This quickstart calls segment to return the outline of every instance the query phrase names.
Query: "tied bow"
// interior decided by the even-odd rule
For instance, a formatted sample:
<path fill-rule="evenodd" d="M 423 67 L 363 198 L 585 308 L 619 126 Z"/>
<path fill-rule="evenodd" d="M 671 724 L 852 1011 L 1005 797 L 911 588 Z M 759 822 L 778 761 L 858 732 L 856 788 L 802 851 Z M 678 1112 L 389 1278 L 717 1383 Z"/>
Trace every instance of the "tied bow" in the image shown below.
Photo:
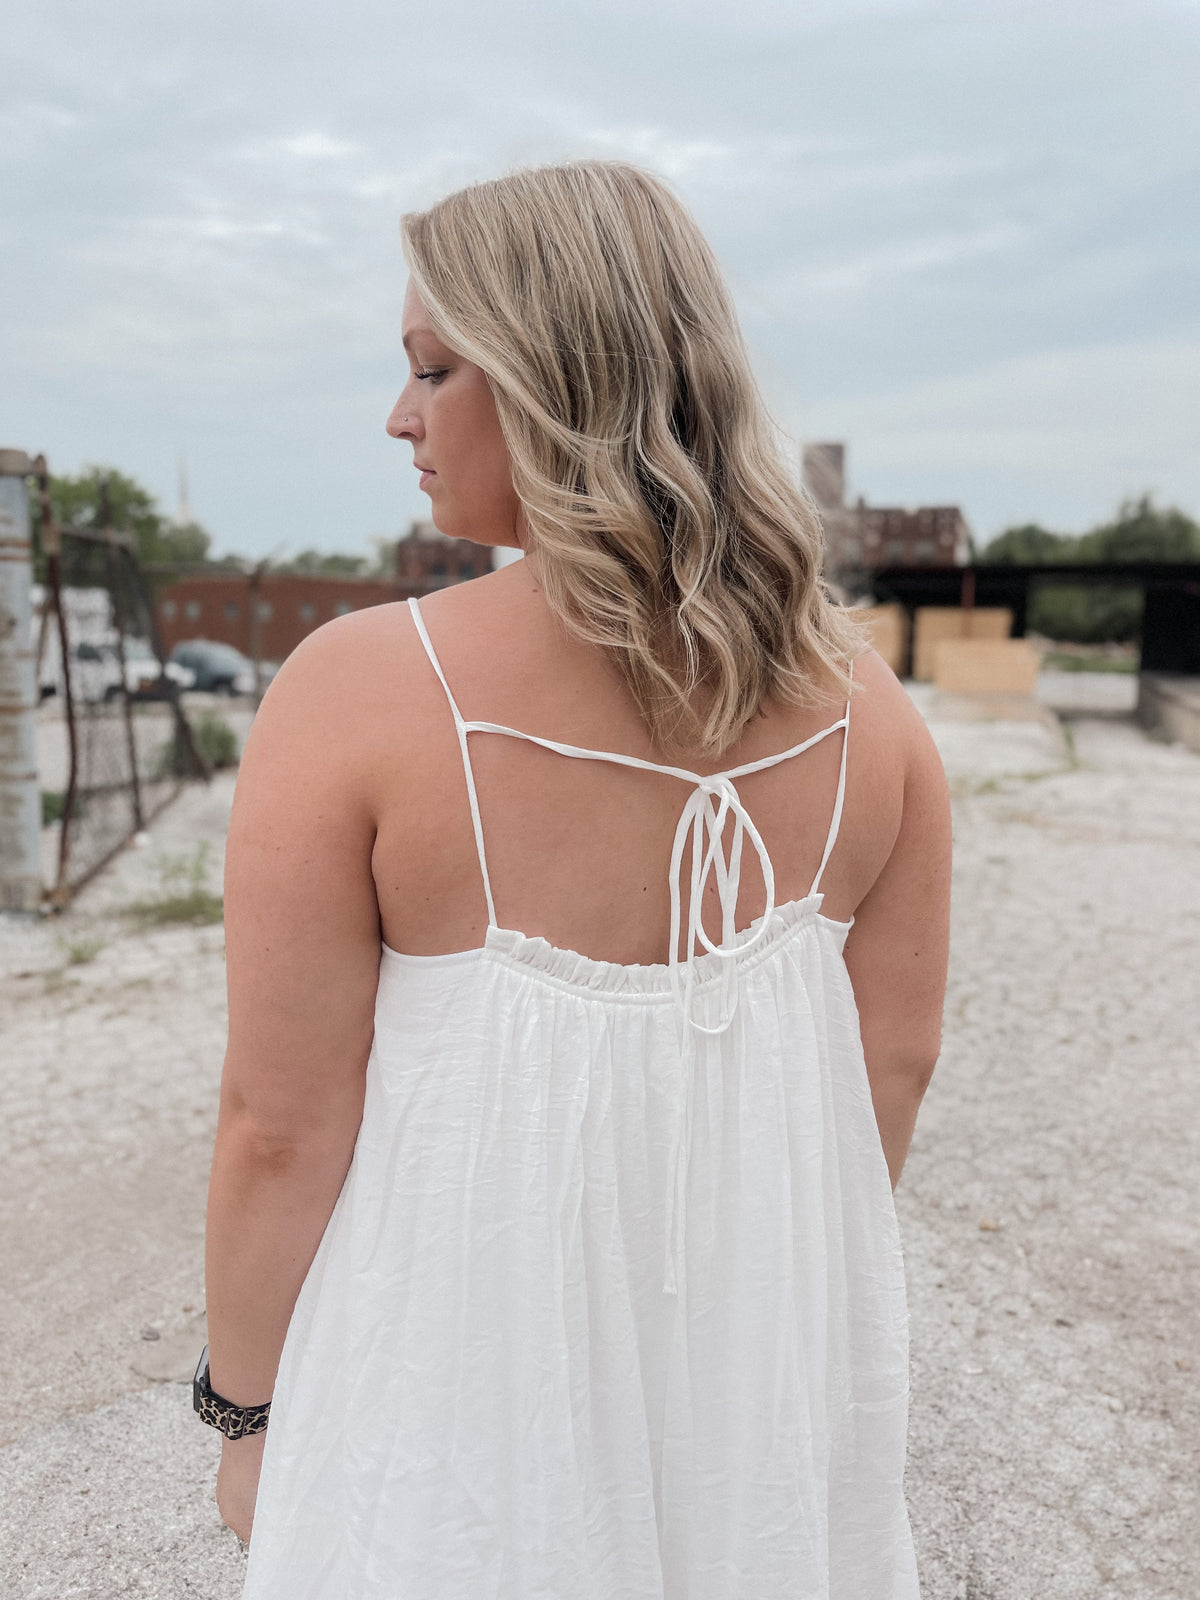
<path fill-rule="evenodd" d="M 668 1165 L 667 1246 L 663 1287 L 664 1293 L 677 1293 L 677 1267 L 683 1248 L 688 1147 L 690 1143 L 695 1068 L 694 1035 L 719 1035 L 729 1028 L 736 1012 L 739 995 L 734 960 L 755 946 L 766 935 L 775 907 L 774 873 L 765 845 L 728 774 L 695 779 L 695 785 L 681 813 L 674 836 L 669 875 L 671 911 L 670 981 L 681 1019 L 681 1085 Z M 765 909 L 757 928 L 740 937 L 735 932 L 743 843 L 747 836 L 758 856 L 765 885 Z M 721 961 L 720 1004 L 716 1025 L 701 1022 L 694 1008 L 695 970 L 691 958 L 697 941 Z M 714 878 L 721 910 L 721 942 L 713 943 L 703 926 L 703 896 L 710 877 Z M 691 835 L 691 862 L 687 938 L 684 957 L 680 961 L 681 899 L 681 867 L 689 831 Z M 732 813 L 734 824 L 728 860 L 723 849 L 724 827 Z"/>

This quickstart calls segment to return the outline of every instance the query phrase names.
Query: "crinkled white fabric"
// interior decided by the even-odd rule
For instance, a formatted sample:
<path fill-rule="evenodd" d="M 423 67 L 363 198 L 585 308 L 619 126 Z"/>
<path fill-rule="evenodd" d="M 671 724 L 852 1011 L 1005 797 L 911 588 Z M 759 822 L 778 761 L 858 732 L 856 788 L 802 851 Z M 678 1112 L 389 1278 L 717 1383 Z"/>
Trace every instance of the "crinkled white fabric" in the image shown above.
<path fill-rule="evenodd" d="M 276 1383 L 244 1600 L 913 1600 L 919 1591 L 902 1488 L 907 1410 L 907 1338 L 902 1263 L 891 1192 L 866 1080 L 855 1002 L 841 953 L 848 926 L 822 918 L 816 894 L 773 910 L 764 937 L 736 963 L 740 1004 L 726 1032 L 682 1039 L 668 967 L 601 963 L 494 926 L 481 950 L 424 959 L 384 950 L 362 1126 L 348 1177 L 295 1309 Z M 684 1070 L 692 1073 L 677 1293 L 663 1293 L 669 1165 Z M 695 1006 L 717 1005 L 722 959 L 693 957 Z"/>

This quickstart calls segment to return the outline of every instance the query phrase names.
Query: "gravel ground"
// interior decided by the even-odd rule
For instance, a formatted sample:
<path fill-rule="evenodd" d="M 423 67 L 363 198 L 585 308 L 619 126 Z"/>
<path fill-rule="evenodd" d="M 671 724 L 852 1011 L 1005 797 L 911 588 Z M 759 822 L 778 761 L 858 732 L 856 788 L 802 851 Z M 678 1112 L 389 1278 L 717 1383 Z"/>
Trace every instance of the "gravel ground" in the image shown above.
<path fill-rule="evenodd" d="M 1196 1600 L 1200 1593 L 1200 995 L 1200 757 L 1151 741 L 1120 715 L 1113 688 L 1069 684 L 1069 706 L 1043 685 L 1043 699 L 1067 712 L 982 720 L 917 690 L 953 781 L 956 816 L 955 937 L 945 1045 L 898 1198 L 911 1291 L 913 1388 L 909 1492 L 926 1600 Z M 127 851 L 55 924 L 0 921 L 1 1171 L 0 1595 L 6 1600 L 236 1599 L 244 1561 L 211 1505 L 218 1437 L 193 1422 L 186 1383 L 203 1337 L 202 1212 L 225 1023 L 221 927 L 140 927 L 124 908 L 161 892 L 173 869 L 208 841 L 208 881 L 216 889 L 232 779 L 189 791 L 157 820 L 147 846 Z"/>

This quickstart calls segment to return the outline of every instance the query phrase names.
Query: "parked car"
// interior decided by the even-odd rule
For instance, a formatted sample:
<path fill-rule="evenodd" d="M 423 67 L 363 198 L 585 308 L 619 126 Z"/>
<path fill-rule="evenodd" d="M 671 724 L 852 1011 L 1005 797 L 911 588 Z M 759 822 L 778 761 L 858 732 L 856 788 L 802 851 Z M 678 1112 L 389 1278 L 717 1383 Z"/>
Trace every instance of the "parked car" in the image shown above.
<path fill-rule="evenodd" d="M 82 702 L 112 701 L 120 692 L 122 675 L 119 647 L 115 639 L 99 642 L 83 640 L 72 648 L 72 684 L 75 695 Z M 148 641 L 127 637 L 124 652 L 124 678 L 127 691 L 133 698 L 164 698 L 171 694 L 173 684 L 181 689 L 193 687 L 194 675 L 189 669 L 172 662 L 160 663 Z"/>
<path fill-rule="evenodd" d="M 163 698 L 170 695 L 172 683 L 180 689 L 194 687 L 196 674 L 190 668 L 170 660 L 161 664 L 146 640 L 126 640 L 124 656 L 125 684 L 130 695 L 136 698 Z M 106 692 L 106 698 L 112 698 L 118 691 L 120 674 L 116 651 L 113 651 L 113 666 L 117 680 Z"/>
<path fill-rule="evenodd" d="M 198 639 L 178 643 L 172 652 L 171 662 L 194 673 L 194 687 L 199 690 L 231 694 L 248 694 L 254 691 L 254 664 L 237 649 L 221 642 Z M 263 672 L 264 682 L 269 674 Z"/>

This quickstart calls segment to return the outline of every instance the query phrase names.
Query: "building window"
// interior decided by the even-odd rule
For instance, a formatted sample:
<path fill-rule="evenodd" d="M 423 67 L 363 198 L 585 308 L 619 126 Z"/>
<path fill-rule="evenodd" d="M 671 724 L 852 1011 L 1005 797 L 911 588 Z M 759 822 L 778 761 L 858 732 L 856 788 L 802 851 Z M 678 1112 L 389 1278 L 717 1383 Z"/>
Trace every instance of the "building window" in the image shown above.
<path fill-rule="evenodd" d="M 346 600 L 340 600 L 333 606 L 333 616 L 343 616 L 353 611 L 354 607 L 352 603 Z"/>
<path fill-rule="evenodd" d="M 268 600 L 262 600 L 260 599 L 257 604 L 257 614 L 260 620 L 269 620 L 273 614 L 273 604 Z"/>
<path fill-rule="evenodd" d="M 235 600 L 230 600 L 225 602 L 223 609 L 224 615 L 227 619 L 231 621 L 236 619 L 238 615 L 238 604 Z"/>
<path fill-rule="evenodd" d="M 936 546 L 934 540 L 923 539 L 917 541 L 915 547 L 915 557 L 918 561 L 925 560 L 930 560 L 935 556 Z"/>
<path fill-rule="evenodd" d="M 437 581 L 444 580 L 447 576 L 447 568 L 443 562 L 438 562 L 431 565 L 429 569 L 429 579 Z"/>
<path fill-rule="evenodd" d="M 172 600 L 165 600 L 161 603 L 160 610 L 162 616 L 167 619 L 174 619 L 177 609 L 176 602 Z"/>
<path fill-rule="evenodd" d="M 316 606 L 311 602 L 303 602 L 299 605 L 298 612 L 301 621 L 306 622 L 311 622 L 315 619 L 316 613 Z"/>
<path fill-rule="evenodd" d="M 198 620 L 201 614 L 201 607 L 199 601 L 191 600 L 185 603 L 184 610 L 185 616 L 190 620 Z"/>
<path fill-rule="evenodd" d="M 905 546 L 903 540 L 892 539 L 887 542 L 885 553 L 885 557 L 888 562 L 903 563 L 905 559 Z"/>

